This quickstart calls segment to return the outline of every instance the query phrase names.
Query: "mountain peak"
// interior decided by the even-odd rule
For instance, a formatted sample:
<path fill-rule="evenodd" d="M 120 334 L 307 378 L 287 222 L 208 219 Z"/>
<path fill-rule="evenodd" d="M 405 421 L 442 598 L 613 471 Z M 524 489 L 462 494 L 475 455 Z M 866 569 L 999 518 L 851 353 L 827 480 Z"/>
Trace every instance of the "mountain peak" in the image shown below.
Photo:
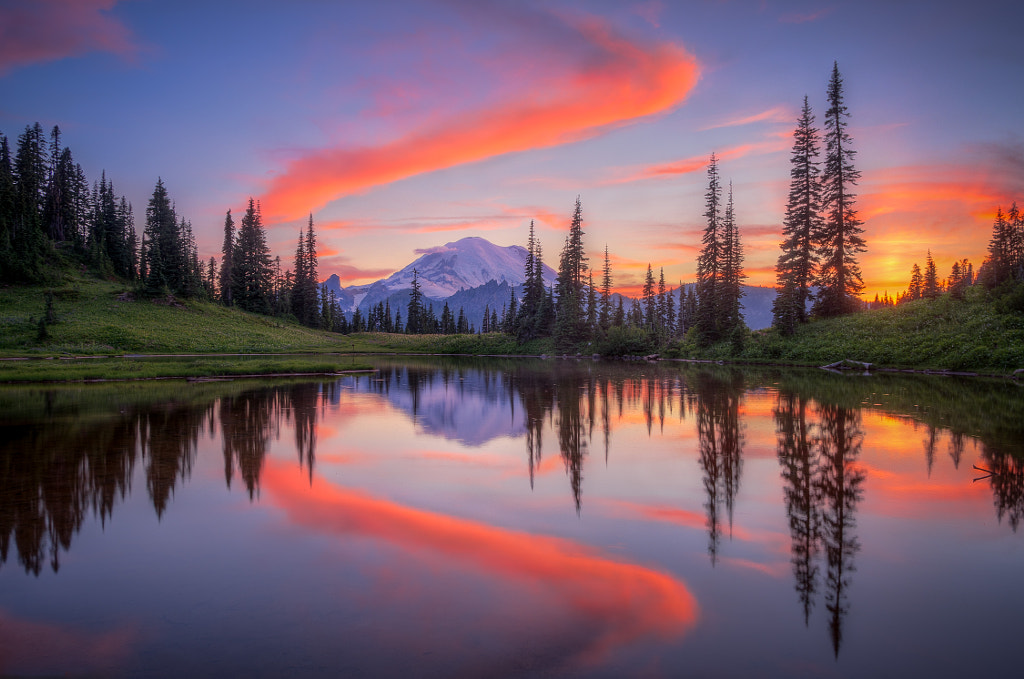
<path fill-rule="evenodd" d="M 414 269 L 423 294 L 433 298 L 448 297 L 462 289 L 471 289 L 492 281 L 505 282 L 511 285 L 521 285 L 525 279 L 524 271 L 527 252 L 522 246 L 498 246 L 479 236 L 470 236 L 443 245 L 417 250 L 419 258 L 382 281 L 383 285 L 390 291 L 411 288 Z M 545 279 L 554 280 L 555 274 L 549 267 L 545 267 Z"/>

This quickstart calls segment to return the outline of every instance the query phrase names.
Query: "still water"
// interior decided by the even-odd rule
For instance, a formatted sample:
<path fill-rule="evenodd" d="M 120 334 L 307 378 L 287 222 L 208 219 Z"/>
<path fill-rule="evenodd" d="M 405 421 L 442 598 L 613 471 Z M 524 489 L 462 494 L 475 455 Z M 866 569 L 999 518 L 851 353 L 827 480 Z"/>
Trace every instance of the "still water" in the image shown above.
<path fill-rule="evenodd" d="M 758 371 L 681 365 L 522 360 L 380 359 L 379 372 L 317 381 L 285 380 L 133 383 L 0 389 L 0 675 L 130 676 L 713 677 L 1020 676 L 1024 604 L 1024 387 L 1006 382 L 900 375 L 835 375 L 817 371 Z"/>

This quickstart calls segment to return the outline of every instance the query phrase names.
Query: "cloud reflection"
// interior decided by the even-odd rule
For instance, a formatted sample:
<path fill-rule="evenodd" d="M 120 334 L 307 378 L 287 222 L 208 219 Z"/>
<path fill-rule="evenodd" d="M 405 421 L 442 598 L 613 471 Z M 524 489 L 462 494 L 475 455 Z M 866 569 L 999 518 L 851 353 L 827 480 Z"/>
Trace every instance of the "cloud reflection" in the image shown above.
<path fill-rule="evenodd" d="M 263 475 L 264 497 L 285 512 L 292 523 L 317 532 L 340 537 L 356 535 L 380 540 L 417 554 L 448 559 L 477 570 L 489 577 L 540 594 L 545 602 L 592 630 L 577 650 L 577 657 L 585 662 L 601 660 L 618 647 L 652 636 L 670 640 L 692 629 L 699 615 L 696 600 L 683 583 L 671 576 L 640 565 L 613 561 L 593 550 L 568 540 L 525 533 L 402 505 L 389 500 L 334 486 L 317 477 L 312 486 L 288 465 L 269 461 Z"/>

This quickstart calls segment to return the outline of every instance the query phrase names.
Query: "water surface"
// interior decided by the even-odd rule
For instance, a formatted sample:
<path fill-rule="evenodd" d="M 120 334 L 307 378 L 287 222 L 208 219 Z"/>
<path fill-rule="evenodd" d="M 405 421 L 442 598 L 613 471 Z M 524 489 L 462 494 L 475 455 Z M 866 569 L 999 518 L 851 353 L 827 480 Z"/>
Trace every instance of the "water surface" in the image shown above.
<path fill-rule="evenodd" d="M 327 381 L 249 380 L 197 383 L 167 382 L 0 389 L 0 674 L 139 676 L 917 676 L 1011 675 L 1021 671 L 1016 645 L 1023 629 L 1024 392 L 1016 383 L 901 375 L 832 375 L 817 371 L 746 371 L 721 367 L 522 360 L 380 359 L 378 373 Z"/>

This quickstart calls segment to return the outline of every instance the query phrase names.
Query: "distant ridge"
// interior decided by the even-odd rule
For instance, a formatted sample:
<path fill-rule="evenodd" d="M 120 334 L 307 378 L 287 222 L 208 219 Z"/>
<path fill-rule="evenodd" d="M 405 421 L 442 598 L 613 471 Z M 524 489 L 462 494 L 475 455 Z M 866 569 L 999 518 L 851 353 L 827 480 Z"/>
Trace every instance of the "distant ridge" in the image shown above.
<path fill-rule="evenodd" d="M 344 288 L 335 273 L 323 282 L 338 298 L 342 308 L 349 316 L 358 308 L 364 313 L 381 302 L 387 302 L 393 311 L 404 312 L 409 300 L 414 269 L 427 304 L 432 304 L 438 317 L 446 300 L 454 315 L 461 307 L 474 327 L 480 328 L 485 309 L 496 310 L 499 315 L 511 296 L 510 288 L 515 287 L 517 298 L 521 298 L 521 288 L 525 280 L 526 249 L 520 246 L 498 246 L 481 237 L 468 237 L 420 251 L 420 257 L 389 276 L 372 283 Z M 771 308 L 775 295 L 774 288 L 743 286 L 744 295 L 741 305 L 746 324 L 753 330 L 771 326 Z M 554 286 L 557 272 L 545 263 L 544 268 L 545 286 Z M 630 303 L 626 297 L 627 310 Z"/>

